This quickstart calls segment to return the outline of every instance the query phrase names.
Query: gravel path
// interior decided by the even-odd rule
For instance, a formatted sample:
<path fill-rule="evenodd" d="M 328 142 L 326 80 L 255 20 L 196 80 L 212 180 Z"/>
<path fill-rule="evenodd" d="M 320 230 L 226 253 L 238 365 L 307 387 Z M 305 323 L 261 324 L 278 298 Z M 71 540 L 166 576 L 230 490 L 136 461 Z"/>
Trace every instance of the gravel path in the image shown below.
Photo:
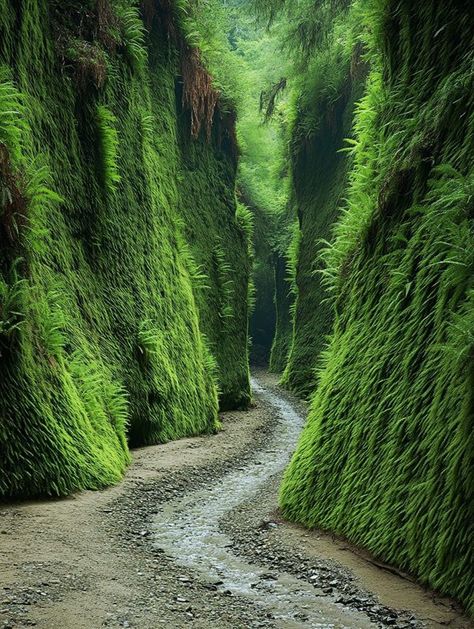
<path fill-rule="evenodd" d="M 282 521 L 276 509 L 278 484 L 295 435 L 284 416 L 289 404 L 301 421 L 305 406 L 277 389 L 274 377 L 258 373 L 261 390 L 256 396 L 256 406 L 247 412 L 224 414 L 221 434 L 186 440 L 134 451 L 134 460 L 122 484 L 102 492 L 84 492 L 66 500 L 0 505 L 0 628 L 39 627 L 49 629 L 88 629 L 129 627 L 144 629 L 193 627 L 211 629 L 273 627 L 453 627 L 466 629 L 473 626 L 449 600 L 438 598 L 346 543 L 319 532 L 311 533 Z M 199 546 L 196 530 L 208 537 L 206 545 Z"/>

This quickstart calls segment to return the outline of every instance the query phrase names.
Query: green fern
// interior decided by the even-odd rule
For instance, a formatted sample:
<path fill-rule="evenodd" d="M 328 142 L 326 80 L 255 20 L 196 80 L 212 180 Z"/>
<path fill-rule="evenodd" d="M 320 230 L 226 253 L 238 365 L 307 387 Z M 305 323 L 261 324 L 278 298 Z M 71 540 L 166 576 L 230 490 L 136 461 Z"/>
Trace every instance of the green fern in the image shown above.
<path fill-rule="evenodd" d="M 122 33 L 122 43 L 131 66 L 136 73 L 142 72 L 146 66 L 147 58 L 147 51 L 145 45 L 145 30 L 138 8 L 133 6 L 118 5 L 117 12 Z"/>
<path fill-rule="evenodd" d="M 108 108 L 103 105 L 99 105 L 96 112 L 101 162 L 101 173 L 104 184 L 109 193 L 113 194 L 116 191 L 117 185 L 121 180 L 118 162 L 118 153 L 120 144 L 118 134 L 115 127 L 116 119 L 114 115 Z"/>
<path fill-rule="evenodd" d="M 26 279 L 19 277 L 17 269 L 25 262 L 19 258 L 14 265 L 12 272 L 12 279 L 10 283 L 6 283 L 0 276 L 0 337 L 4 343 L 10 341 L 14 335 L 21 329 L 25 322 L 27 302 L 28 282 Z"/>

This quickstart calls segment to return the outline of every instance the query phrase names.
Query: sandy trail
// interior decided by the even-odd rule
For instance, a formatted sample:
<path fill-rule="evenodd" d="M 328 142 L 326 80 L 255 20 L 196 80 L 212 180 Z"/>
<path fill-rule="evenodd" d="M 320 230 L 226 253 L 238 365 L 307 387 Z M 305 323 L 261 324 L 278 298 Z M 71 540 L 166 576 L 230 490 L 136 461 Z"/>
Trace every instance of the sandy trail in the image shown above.
<path fill-rule="evenodd" d="M 276 493 L 281 474 L 304 419 L 304 406 L 277 389 L 274 377 L 259 372 L 255 407 L 249 411 L 225 413 L 222 433 L 137 450 L 123 483 L 102 492 L 83 492 L 65 500 L 33 502 L 0 506 L 0 628 L 30 627 L 80 629 L 131 627 L 149 629 L 161 626 L 209 628 L 282 627 L 449 627 L 466 628 L 473 626 L 452 603 L 375 564 L 370 556 L 339 540 L 282 522 L 276 509 Z"/>

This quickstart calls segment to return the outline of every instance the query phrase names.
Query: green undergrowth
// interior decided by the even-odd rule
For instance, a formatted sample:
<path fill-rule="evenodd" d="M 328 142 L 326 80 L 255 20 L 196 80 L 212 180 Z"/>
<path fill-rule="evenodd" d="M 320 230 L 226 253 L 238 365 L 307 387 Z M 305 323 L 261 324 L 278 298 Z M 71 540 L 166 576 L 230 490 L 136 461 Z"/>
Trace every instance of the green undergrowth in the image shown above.
<path fill-rule="evenodd" d="M 472 20 L 466 4 L 453 1 L 371 0 L 361 6 L 368 40 L 370 71 L 367 92 L 357 108 L 347 204 L 324 253 L 324 280 L 335 319 L 327 348 L 323 352 L 306 428 L 282 484 L 281 503 L 285 516 L 309 526 L 328 529 L 350 539 L 444 593 L 456 597 L 474 613 L 474 506 L 472 480 L 474 476 L 474 319 L 474 205 L 474 162 L 473 39 Z"/>
<path fill-rule="evenodd" d="M 249 265 L 247 235 L 237 221 L 234 196 L 235 148 L 231 114 L 217 103 L 211 119 L 212 135 L 183 140 L 197 101 L 179 99 L 179 87 L 185 81 L 189 94 L 195 95 L 195 77 L 205 77 L 205 68 L 192 64 L 183 80 L 183 59 L 190 51 L 175 15 L 166 11 L 167 3 L 143 3 L 143 22 L 137 8 L 121 1 L 55 2 L 32 0 L 19 7 L 15 1 L 0 1 L 0 496 L 62 495 L 81 488 L 99 488 L 119 480 L 130 458 L 127 448 L 217 430 L 218 390 L 235 392 L 228 405 L 239 404 L 248 399 L 246 285 Z M 224 350 L 211 337 L 213 311 L 218 313 Z M 217 277 L 208 281 L 206 263 L 212 259 Z M 215 101 L 211 80 L 206 79 L 208 103 Z M 199 230 L 208 221 L 210 237 L 206 242 Z M 231 354 L 241 357 L 234 371 L 229 368 Z M 205 168 L 213 173 L 214 180 L 205 183 Z"/>

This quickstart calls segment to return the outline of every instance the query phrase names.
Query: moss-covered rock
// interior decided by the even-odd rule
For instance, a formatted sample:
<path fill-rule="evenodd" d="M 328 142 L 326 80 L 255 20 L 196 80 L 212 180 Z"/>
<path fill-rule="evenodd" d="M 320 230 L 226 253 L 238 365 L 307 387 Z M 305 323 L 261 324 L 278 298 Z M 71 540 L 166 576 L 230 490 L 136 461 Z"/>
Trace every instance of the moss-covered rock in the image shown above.
<path fill-rule="evenodd" d="M 181 115 L 191 117 L 193 105 L 177 98 L 177 85 L 183 82 L 183 55 L 189 54 L 173 14 L 159 4 L 144 3 L 146 33 L 138 10 L 118 0 L 51 2 L 46 0 L 0 1 L 0 409 L 0 495 L 65 494 L 79 488 L 96 488 L 119 480 L 129 459 L 127 444 L 148 444 L 217 429 L 218 385 L 224 392 L 235 391 L 228 404 L 240 404 L 248 395 L 245 286 L 249 267 L 246 238 L 235 221 L 232 125 L 223 127 L 218 102 L 212 112 L 210 138 L 204 133 L 184 145 Z M 225 304 L 233 324 L 219 330 L 224 347 L 217 348 L 209 332 L 209 313 Z M 222 251 L 216 278 L 204 278 L 197 265 L 216 256 Z M 207 222 L 212 238 L 205 242 L 200 230 Z M 230 368 L 230 354 L 242 356 L 238 366 Z M 201 284 L 210 283 L 210 298 Z M 207 169 L 214 179 L 205 181 Z"/>
<path fill-rule="evenodd" d="M 469 5 L 455 0 L 425 0 L 415 3 L 408 0 L 376 0 L 367 11 L 371 69 L 367 91 L 356 116 L 355 164 L 351 174 L 347 211 L 337 224 L 335 242 L 326 252 L 327 276 L 334 295 L 335 321 L 327 350 L 320 364 L 320 375 L 305 430 L 282 485 L 281 502 L 285 514 L 293 520 L 335 531 L 445 593 L 456 596 L 474 612 L 473 581 L 474 504 L 472 486 L 474 472 L 473 405 L 474 256 L 473 208 L 474 142 L 473 27 Z"/>
<path fill-rule="evenodd" d="M 297 116 L 292 133 L 292 169 L 293 191 L 292 204 L 296 210 L 299 230 L 298 249 L 294 262 L 294 284 L 295 300 L 293 316 L 294 323 L 288 358 L 282 380 L 287 387 L 303 397 L 308 397 L 314 388 L 319 357 L 326 344 L 333 320 L 332 311 L 323 282 L 320 257 L 324 242 L 330 240 L 333 226 L 343 204 L 349 176 L 351 159 L 343 150 L 346 145 L 345 140 L 351 135 L 355 104 L 362 95 L 365 81 L 366 67 L 360 56 L 360 48 L 356 48 L 351 59 L 339 42 L 333 42 L 321 55 L 315 68 L 315 76 L 307 78 L 308 87 L 303 93 L 297 107 Z M 308 123 L 312 129 L 311 134 L 307 135 Z"/>

